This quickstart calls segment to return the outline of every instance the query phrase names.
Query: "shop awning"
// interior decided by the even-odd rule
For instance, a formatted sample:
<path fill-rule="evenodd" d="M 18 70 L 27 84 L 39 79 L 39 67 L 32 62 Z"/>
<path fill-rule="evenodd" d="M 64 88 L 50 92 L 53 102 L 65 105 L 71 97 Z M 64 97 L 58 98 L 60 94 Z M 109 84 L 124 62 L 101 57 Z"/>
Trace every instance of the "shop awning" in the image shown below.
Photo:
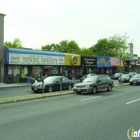
<path fill-rule="evenodd" d="M 114 57 L 110 57 L 110 60 L 111 66 L 115 67 L 120 66 L 120 60 L 118 58 Z M 124 66 L 122 60 L 121 61 L 121 66 Z"/>

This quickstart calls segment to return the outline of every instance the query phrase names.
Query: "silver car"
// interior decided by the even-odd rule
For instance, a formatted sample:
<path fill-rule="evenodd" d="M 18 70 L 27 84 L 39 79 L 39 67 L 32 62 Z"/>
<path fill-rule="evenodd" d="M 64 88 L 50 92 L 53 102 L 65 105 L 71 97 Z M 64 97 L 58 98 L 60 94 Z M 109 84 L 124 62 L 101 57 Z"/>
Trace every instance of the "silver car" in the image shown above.
<path fill-rule="evenodd" d="M 81 83 L 75 84 L 73 88 L 73 91 L 79 94 L 84 93 L 98 93 L 96 92 L 104 90 L 111 91 L 114 86 L 114 83 L 112 79 L 107 75 L 99 75 L 95 76 L 88 77 Z"/>

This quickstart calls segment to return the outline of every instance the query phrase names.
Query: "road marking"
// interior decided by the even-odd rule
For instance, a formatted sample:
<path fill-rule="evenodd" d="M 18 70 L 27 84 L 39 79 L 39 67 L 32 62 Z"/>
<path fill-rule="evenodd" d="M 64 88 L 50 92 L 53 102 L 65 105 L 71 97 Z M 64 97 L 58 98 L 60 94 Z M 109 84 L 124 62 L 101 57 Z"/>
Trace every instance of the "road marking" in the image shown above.
<path fill-rule="evenodd" d="M 101 97 L 102 96 L 98 96 L 96 97 L 89 98 L 83 99 L 80 100 L 83 101 L 84 101 L 97 98 Z"/>
<path fill-rule="evenodd" d="M 132 103 L 140 100 L 140 97 L 139 99 L 133 100 L 129 102 L 125 103 L 127 104 L 131 104 Z"/>

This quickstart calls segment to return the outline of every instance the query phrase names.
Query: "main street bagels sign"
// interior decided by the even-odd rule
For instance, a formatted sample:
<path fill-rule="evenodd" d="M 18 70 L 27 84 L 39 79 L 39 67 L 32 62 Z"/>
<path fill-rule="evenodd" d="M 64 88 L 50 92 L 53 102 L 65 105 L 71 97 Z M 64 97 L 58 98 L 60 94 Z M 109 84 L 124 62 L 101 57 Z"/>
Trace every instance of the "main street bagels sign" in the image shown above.
<path fill-rule="evenodd" d="M 55 56 L 45 55 L 41 55 L 25 54 L 9 53 L 9 64 L 13 64 L 26 65 L 64 65 L 64 57 L 62 56 Z"/>

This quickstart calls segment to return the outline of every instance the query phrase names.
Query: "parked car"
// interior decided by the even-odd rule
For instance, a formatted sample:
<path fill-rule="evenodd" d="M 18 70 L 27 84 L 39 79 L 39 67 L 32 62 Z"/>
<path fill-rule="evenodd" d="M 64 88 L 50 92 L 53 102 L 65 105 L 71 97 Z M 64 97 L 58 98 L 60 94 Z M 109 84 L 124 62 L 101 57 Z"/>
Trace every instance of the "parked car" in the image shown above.
<path fill-rule="evenodd" d="M 129 73 L 131 76 L 132 77 L 137 74 L 139 73 L 133 72 L 129 72 Z"/>
<path fill-rule="evenodd" d="M 118 81 L 119 79 L 119 84 L 121 82 L 126 83 L 124 82 L 129 82 L 130 78 L 131 80 L 131 75 L 129 74 L 124 74 L 120 77 L 119 77 Z"/>
<path fill-rule="evenodd" d="M 80 82 L 81 82 L 88 77 L 98 75 L 96 74 L 90 73 L 92 74 L 88 74 L 80 78 Z"/>
<path fill-rule="evenodd" d="M 119 73 L 115 73 L 112 77 L 112 79 L 117 79 L 125 73 L 123 73 L 117 72 Z"/>
<path fill-rule="evenodd" d="M 84 80 L 82 83 L 75 84 L 73 88 L 73 91 L 77 93 L 77 94 L 86 93 L 98 93 L 96 92 L 104 90 L 111 91 L 114 86 L 114 83 L 112 79 L 107 75 L 95 75 L 97 76 L 92 76 L 88 77 L 85 79 Z"/>
<path fill-rule="evenodd" d="M 50 76 L 48 77 L 43 80 L 44 82 L 44 91 L 49 92 L 57 91 L 61 90 L 60 85 L 62 79 L 62 90 L 67 90 L 65 89 L 69 90 L 73 88 L 74 84 L 74 82 L 66 77 L 64 76 Z M 33 83 L 31 87 L 32 91 L 37 92 L 42 92 L 43 90 L 43 82 L 35 82 L 37 83 Z"/>
<path fill-rule="evenodd" d="M 140 74 L 138 74 L 134 75 L 129 81 L 129 84 L 132 85 L 140 85 Z"/>

